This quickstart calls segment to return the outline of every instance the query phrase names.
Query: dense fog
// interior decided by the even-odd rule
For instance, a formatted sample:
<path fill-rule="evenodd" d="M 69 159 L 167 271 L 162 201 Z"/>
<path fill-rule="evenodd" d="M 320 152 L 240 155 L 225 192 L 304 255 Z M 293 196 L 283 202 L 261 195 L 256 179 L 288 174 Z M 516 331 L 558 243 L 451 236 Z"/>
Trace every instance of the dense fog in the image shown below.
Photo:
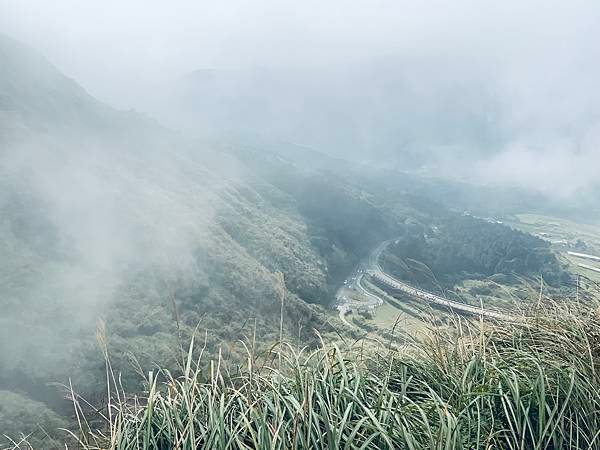
<path fill-rule="evenodd" d="M 164 5 L 157 2 L 130 1 L 54 2 L 4 0 L 0 20 L 3 31 L 36 47 L 97 97 L 116 106 L 149 112 L 169 125 L 205 134 L 244 132 L 297 143 L 346 158 L 403 166 L 428 167 L 433 173 L 469 178 L 481 182 L 501 182 L 550 191 L 552 195 L 572 194 L 596 179 L 593 169 L 598 163 L 600 100 L 595 84 L 600 75 L 600 8 L 595 1 L 555 2 L 502 2 L 487 6 L 473 1 L 415 3 L 402 1 L 352 2 L 197 2 L 180 0 Z"/>

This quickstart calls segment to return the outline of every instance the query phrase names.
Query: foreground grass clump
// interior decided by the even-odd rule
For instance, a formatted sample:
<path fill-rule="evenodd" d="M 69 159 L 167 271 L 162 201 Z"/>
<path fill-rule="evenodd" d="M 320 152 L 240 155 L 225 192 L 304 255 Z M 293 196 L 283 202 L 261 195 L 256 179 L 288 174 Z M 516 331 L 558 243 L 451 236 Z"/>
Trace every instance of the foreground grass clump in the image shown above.
<path fill-rule="evenodd" d="M 375 345 L 369 348 L 341 350 L 334 345 L 310 352 L 281 345 L 268 364 L 251 355 L 245 368 L 230 374 L 218 360 L 204 369 L 201 360 L 193 361 L 190 353 L 181 376 L 173 376 L 167 370 L 151 376 L 145 396 L 134 401 L 122 400 L 112 405 L 106 415 L 109 432 L 81 432 L 79 437 L 85 448 L 136 449 L 335 449 L 339 448 L 420 449 L 600 449 L 600 380 L 597 372 L 600 347 L 600 322 L 594 310 L 578 307 L 576 312 L 558 307 L 524 323 L 487 325 L 458 321 L 456 334 L 433 331 L 426 341 L 398 349 Z"/>

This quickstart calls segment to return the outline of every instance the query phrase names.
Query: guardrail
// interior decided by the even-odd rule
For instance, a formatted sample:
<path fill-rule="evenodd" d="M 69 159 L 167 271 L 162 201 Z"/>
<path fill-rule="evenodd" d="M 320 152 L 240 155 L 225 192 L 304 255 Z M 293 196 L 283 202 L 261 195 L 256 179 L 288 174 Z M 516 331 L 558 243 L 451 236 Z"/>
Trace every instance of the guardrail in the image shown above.
<path fill-rule="evenodd" d="M 372 270 L 367 272 L 374 278 L 385 285 L 393 289 L 399 290 L 413 297 L 416 297 L 427 302 L 436 304 L 460 312 L 475 315 L 487 317 L 500 320 L 507 320 L 511 321 L 518 320 L 518 317 L 509 315 L 499 312 L 481 308 L 450 300 L 420 289 L 411 286 L 399 280 L 380 270 Z"/>

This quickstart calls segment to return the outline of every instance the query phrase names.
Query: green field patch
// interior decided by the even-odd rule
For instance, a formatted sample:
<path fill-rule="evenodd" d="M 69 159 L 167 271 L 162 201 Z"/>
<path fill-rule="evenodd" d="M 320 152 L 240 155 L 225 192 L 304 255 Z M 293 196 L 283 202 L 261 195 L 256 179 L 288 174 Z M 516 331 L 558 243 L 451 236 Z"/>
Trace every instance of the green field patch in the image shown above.
<path fill-rule="evenodd" d="M 575 252 L 600 256 L 600 225 L 585 223 L 581 223 L 559 217 L 534 214 L 516 214 L 517 221 L 507 223 L 514 227 L 538 236 L 552 243 L 553 248 L 561 257 L 562 261 L 566 263 L 569 271 L 575 275 L 580 275 L 588 278 L 595 282 L 600 283 L 600 273 L 592 269 L 600 269 L 600 263 L 571 255 L 567 252 Z M 581 267 L 582 264 L 589 267 Z"/>

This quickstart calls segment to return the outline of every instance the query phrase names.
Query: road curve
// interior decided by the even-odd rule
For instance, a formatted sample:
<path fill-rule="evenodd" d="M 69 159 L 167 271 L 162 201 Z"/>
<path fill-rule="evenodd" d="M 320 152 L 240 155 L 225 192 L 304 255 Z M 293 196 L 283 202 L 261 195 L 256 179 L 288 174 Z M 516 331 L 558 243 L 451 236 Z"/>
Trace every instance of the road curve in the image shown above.
<path fill-rule="evenodd" d="M 373 271 L 369 273 L 372 277 L 386 286 L 397 291 L 400 291 L 412 297 L 423 301 L 441 306 L 446 307 L 456 312 L 464 314 L 475 315 L 501 320 L 515 320 L 515 317 L 499 312 L 454 301 L 445 298 L 414 287 L 397 279 L 386 273 L 381 271 Z"/>
<path fill-rule="evenodd" d="M 348 325 L 344 315 L 355 308 L 373 308 L 382 304 L 384 300 L 366 289 L 361 283 L 363 277 L 367 274 L 387 288 L 404 293 L 415 299 L 431 304 L 439 305 L 460 314 L 475 315 L 492 319 L 512 321 L 519 320 L 519 316 L 514 316 L 497 311 L 478 307 L 459 302 L 453 301 L 413 286 L 397 279 L 384 271 L 378 262 L 381 254 L 392 241 L 388 240 L 380 244 L 369 256 L 366 261 L 357 267 L 350 276 L 350 284 L 345 283 L 336 295 L 337 303 L 337 308 L 340 312 L 340 318 Z M 358 291 L 366 297 L 368 301 L 358 301 L 349 299 L 347 293 L 350 290 Z"/>

